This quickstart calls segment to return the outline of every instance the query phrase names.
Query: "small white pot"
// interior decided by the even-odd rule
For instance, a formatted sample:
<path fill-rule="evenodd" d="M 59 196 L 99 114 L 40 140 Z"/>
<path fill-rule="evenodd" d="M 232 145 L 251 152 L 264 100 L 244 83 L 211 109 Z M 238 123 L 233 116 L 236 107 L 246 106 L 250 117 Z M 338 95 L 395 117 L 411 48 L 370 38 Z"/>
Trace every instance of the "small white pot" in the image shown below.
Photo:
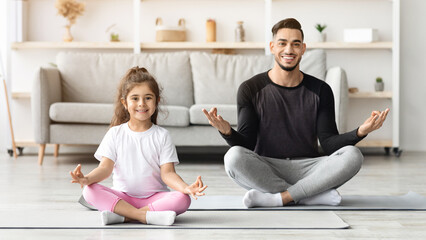
<path fill-rule="evenodd" d="M 327 35 L 325 34 L 327 33 L 321 32 L 323 33 L 319 33 L 318 38 L 318 42 L 326 42 Z"/>
<path fill-rule="evenodd" d="M 376 82 L 375 85 L 375 91 L 384 91 L 384 82 Z"/>

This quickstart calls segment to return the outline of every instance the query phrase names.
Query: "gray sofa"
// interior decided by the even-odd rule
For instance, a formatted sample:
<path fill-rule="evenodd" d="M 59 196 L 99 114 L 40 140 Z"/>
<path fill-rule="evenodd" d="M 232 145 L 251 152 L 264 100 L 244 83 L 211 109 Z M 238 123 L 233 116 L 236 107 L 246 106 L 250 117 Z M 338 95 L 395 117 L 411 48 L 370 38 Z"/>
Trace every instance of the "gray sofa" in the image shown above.
<path fill-rule="evenodd" d="M 40 67 L 34 80 L 31 100 L 35 142 L 39 145 L 39 164 L 42 164 L 46 144 L 55 144 L 55 157 L 58 153 L 59 144 L 74 144 L 95 145 L 99 144 L 107 130 L 113 113 L 113 103 L 118 82 L 127 70 L 134 66 L 146 67 L 163 88 L 163 99 L 158 124 L 168 129 L 176 146 L 227 146 L 225 142 L 214 128 L 209 125 L 201 110 L 203 108 L 209 109 L 214 106 L 218 108 L 219 113 L 235 127 L 237 122 L 236 92 L 241 83 L 256 74 L 271 69 L 274 57 L 262 55 L 220 55 L 201 52 L 181 52 L 126 54 L 84 53 L 61 52 L 57 56 L 57 68 L 49 67 Z M 332 87 L 335 96 L 336 120 L 340 131 L 346 130 L 347 82 L 345 72 L 338 67 L 326 69 L 326 56 L 323 50 L 306 51 L 301 63 L 301 70 L 324 80 Z"/>

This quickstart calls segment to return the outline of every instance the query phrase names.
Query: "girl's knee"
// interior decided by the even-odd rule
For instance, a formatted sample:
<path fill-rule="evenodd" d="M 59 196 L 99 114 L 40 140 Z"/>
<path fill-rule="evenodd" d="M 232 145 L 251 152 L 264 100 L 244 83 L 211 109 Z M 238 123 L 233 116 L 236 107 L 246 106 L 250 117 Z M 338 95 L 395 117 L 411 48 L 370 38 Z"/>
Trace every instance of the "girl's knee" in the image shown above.
<path fill-rule="evenodd" d="M 84 186 L 82 193 L 85 198 L 87 197 L 85 196 L 89 197 L 93 192 L 95 192 L 97 187 L 95 185 L 97 184 L 94 184 L 90 185 Z"/>
<path fill-rule="evenodd" d="M 83 190 L 82 194 L 85 200 L 90 203 L 89 201 L 93 201 L 92 200 L 102 188 L 103 187 L 99 184 L 95 183 L 95 184 L 88 185 L 83 188 Z"/>
<path fill-rule="evenodd" d="M 175 203 L 173 209 L 174 207 L 174 210 L 178 215 L 183 213 L 187 211 L 191 204 L 191 198 L 186 194 L 181 193 L 181 192 L 176 191 L 171 193 L 172 195 L 173 193 L 173 199 Z"/>
<path fill-rule="evenodd" d="M 189 208 L 191 204 L 191 200 L 190 196 L 186 194 L 182 194 L 181 199 L 182 204 L 184 207 L 185 211 Z"/>

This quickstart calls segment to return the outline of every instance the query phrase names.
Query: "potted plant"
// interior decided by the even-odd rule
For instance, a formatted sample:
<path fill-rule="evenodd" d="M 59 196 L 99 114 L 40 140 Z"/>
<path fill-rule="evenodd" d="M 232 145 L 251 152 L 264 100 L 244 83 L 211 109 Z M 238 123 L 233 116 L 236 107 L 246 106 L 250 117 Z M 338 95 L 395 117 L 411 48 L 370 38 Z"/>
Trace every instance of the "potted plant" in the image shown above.
<path fill-rule="evenodd" d="M 326 34 L 327 33 L 323 32 L 327 26 L 328 25 L 322 24 L 324 25 L 320 24 L 316 24 L 315 27 L 318 31 L 319 32 L 319 36 L 318 41 L 321 42 L 325 42 L 326 40 Z"/>
<path fill-rule="evenodd" d="M 119 42 L 120 41 L 119 38 L 119 34 L 115 33 L 111 33 L 110 36 L 110 41 L 113 42 Z"/>
<path fill-rule="evenodd" d="M 381 77 L 377 77 L 376 79 L 375 86 L 375 91 L 383 91 L 384 89 L 384 83 L 382 78 Z"/>
<path fill-rule="evenodd" d="M 109 35 L 109 41 L 114 42 L 119 42 L 119 40 L 120 42 L 119 35 L 116 28 L 116 24 L 113 24 L 107 28 L 105 32 Z"/>

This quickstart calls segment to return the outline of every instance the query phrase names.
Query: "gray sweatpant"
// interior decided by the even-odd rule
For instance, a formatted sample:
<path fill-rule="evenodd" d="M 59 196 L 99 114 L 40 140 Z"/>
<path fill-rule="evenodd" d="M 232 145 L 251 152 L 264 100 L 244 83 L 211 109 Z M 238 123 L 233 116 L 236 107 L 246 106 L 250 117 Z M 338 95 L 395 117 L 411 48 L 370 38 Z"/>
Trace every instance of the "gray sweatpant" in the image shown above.
<path fill-rule="evenodd" d="M 229 149 L 224 158 L 225 169 L 228 175 L 238 184 L 247 190 L 254 189 L 258 190 L 262 192 L 273 193 L 288 191 L 296 203 L 300 200 L 340 186 L 357 174 L 361 167 L 363 160 L 363 155 L 357 147 L 351 146 L 346 146 L 336 151 L 332 155 L 314 158 L 294 159 L 280 159 L 264 157 L 260 156 L 254 152 L 243 147 L 235 146 Z"/>

